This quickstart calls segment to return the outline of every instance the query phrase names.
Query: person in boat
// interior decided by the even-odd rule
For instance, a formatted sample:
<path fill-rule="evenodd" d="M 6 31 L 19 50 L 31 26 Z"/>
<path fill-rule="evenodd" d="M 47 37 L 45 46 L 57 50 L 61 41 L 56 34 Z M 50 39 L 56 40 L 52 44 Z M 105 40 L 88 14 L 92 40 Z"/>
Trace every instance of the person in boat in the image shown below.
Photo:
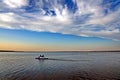
<path fill-rule="evenodd" d="M 41 58 L 41 54 L 40 54 L 38 58 Z"/>
<path fill-rule="evenodd" d="M 44 55 L 41 56 L 44 57 Z"/>
<path fill-rule="evenodd" d="M 43 57 L 45 56 L 40 54 L 39 58 Z"/>

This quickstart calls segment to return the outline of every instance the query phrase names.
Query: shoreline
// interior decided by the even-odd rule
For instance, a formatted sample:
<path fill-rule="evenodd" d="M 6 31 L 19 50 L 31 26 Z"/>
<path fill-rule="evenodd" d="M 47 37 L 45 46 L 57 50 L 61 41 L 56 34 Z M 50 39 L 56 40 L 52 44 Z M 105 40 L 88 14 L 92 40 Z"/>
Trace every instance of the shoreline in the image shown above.
<path fill-rule="evenodd" d="M 36 52 L 34 53 L 41 52 L 120 52 L 120 50 L 116 50 L 106 51 L 21 51 L 9 50 L 0 50 L 0 52 L 31 52 L 29 53 Z"/>

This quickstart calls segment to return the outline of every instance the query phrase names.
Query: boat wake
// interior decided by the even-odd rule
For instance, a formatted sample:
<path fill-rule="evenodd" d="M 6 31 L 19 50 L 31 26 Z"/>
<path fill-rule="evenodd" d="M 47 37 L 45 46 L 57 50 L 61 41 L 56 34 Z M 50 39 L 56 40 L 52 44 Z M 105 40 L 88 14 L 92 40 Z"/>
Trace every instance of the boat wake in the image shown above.
<path fill-rule="evenodd" d="M 79 61 L 91 61 L 89 60 L 78 60 L 66 59 L 60 59 L 52 58 L 48 58 L 48 60 L 52 60 L 63 61 L 74 61 L 72 62 L 76 61 L 74 62 Z"/>

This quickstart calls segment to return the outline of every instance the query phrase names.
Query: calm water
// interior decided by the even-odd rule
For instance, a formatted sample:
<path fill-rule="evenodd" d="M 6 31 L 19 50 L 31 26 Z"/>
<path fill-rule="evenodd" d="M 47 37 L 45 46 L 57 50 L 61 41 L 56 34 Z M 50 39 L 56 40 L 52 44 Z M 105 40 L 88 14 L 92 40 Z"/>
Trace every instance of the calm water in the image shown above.
<path fill-rule="evenodd" d="M 0 52 L 0 80 L 119 80 L 120 78 L 120 52 L 96 52 L 98 53 L 93 52 L 87 53 L 88 52 L 80 53 L 73 53 L 75 52 L 67 53 L 17 53 L 13 52 L 5 53 Z M 47 57 L 57 59 L 55 60 L 44 60 L 40 61 L 35 59 L 39 54 L 43 54 Z"/>

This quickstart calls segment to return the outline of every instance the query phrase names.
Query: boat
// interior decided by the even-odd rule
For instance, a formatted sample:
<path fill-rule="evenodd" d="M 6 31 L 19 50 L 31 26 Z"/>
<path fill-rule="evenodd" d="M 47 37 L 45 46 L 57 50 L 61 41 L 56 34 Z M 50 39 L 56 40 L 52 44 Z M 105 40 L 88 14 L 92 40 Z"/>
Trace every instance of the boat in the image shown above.
<path fill-rule="evenodd" d="M 43 60 L 47 60 L 49 58 L 41 58 L 43 57 L 39 58 L 40 57 L 34 59 Z"/>
<path fill-rule="evenodd" d="M 34 59 L 43 60 L 45 60 L 49 58 L 45 58 L 44 55 L 41 55 L 38 57 Z"/>

